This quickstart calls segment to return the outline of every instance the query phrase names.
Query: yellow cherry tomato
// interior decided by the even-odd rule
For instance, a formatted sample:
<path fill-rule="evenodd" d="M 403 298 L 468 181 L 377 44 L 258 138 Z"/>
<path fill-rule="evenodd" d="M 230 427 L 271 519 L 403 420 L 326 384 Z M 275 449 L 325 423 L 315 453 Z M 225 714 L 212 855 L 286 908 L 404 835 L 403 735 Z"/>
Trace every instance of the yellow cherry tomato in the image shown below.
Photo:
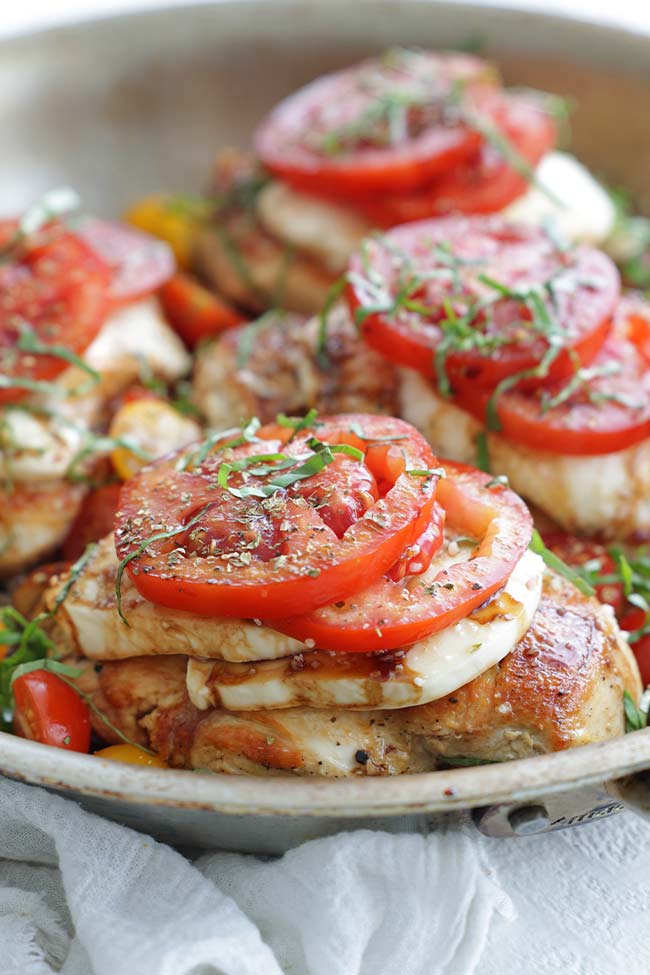
<path fill-rule="evenodd" d="M 163 400 L 149 397 L 144 397 L 125 402 L 115 414 L 109 428 L 109 437 L 135 446 L 138 451 L 129 450 L 127 446 L 118 446 L 111 452 L 111 461 L 118 476 L 123 480 L 129 479 L 150 461 L 201 438 L 201 428 L 194 420 L 180 413 Z"/>
<path fill-rule="evenodd" d="M 179 265 L 185 269 L 189 266 L 196 236 L 204 220 L 204 208 L 198 200 L 196 206 L 169 195 L 159 194 L 142 198 L 134 203 L 123 215 L 126 222 L 168 243 L 172 249 Z"/>
<path fill-rule="evenodd" d="M 113 761 L 130 764 L 161 768 L 167 768 L 169 767 L 157 754 L 150 754 L 144 749 L 134 745 L 128 744 L 119 744 L 110 746 L 95 752 L 94 755 Z"/>

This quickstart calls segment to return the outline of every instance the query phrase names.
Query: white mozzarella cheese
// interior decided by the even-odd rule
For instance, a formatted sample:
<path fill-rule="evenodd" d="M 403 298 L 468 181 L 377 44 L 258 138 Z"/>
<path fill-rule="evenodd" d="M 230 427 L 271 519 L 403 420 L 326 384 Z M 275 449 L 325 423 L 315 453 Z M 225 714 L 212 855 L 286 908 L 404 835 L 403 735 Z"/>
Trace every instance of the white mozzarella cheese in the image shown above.
<path fill-rule="evenodd" d="M 110 317 L 84 355 L 85 361 L 93 368 L 102 373 L 111 374 L 128 372 L 134 379 L 138 374 L 142 363 L 146 362 L 152 372 L 171 382 L 186 374 L 191 366 L 191 359 L 181 340 L 166 322 L 156 298 L 149 298 L 128 305 Z"/>
<path fill-rule="evenodd" d="M 393 709 L 423 704 L 440 698 L 469 682 L 507 655 L 526 632 L 539 603 L 544 565 L 539 557 L 527 551 L 511 575 L 503 590 L 486 605 L 453 625 L 420 641 L 404 651 L 379 656 L 371 654 L 341 654 L 313 651 L 288 659 L 247 664 L 225 664 L 193 659 L 188 662 L 187 685 L 190 698 L 197 707 L 219 706 L 231 710 L 247 710 L 285 708 L 295 706 Z M 428 573 L 433 579 L 443 564 L 458 560 L 460 556 L 456 554 L 435 559 Z"/>
<path fill-rule="evenodd" d="M 532 185 L 526 193 L 503 210 L 501 215 L 515 222 L 539 226 L 550 220 L 561 235 L 574 242 L 601 244 L 612 232 L 616 217 L 615 208 L 609 195 L 601 185 L 574 156 L 562 152 L 551 152 L 544 157 L 535 171 L 536 185 Z"/>
<path fill-rule="evenodd" d="M 329 270 L 338 274 L 345 270 L 350 254 L 356 250 L 361 241 L 373 228 L 348 208 L 323 201 L 293 189 L 283 182 L 271 181 L 260 193 L 257 202 L 257 214 L 263 226 L 274 236 L 286 243 L 317 258 Z"/>
<path fill-rule="evenodd" d="M 75 365 L 67 369 L 56 379 L 62 394 L 35 395 L 30 399 L 34 409 L 13 407 L 0 410 L 0 480 L 10 478 L 19 483 L 39 485 L 61 479 L 81 447 L 88 429 L 98 418 L 106 400 L 138 376 L 143 363 L 147 364 L 151 371 L 169 380 L 177 379 L 189 371 L 191 360 L 181 341 L 165 322 L 156 299 L 147 299 L 127 306 L 110 317 L 84 355 L 84 362 L 102 374 L 96 385 L 89 384 L 89 375 Z"/>
<path fill-rule="evenodd" d="M 561 152 L 550 152 L 542 159 L 535 172 L 536 185 L 531 185 L 526 193 L 501 211 L 506 219 L 540 227 L 550 220 L 557 228 L 558 232 L 571 241 L 600 244 L 609 236 L 613 229 L 616 217 L 615 208 L 607 192 L 574 156 Z M 257 214 L 262 224 L 273 236 L 297 249 L 313 256 L 328 269 L 336 273 L 344 272 L 350 255 L 358 248 L 360 241 L 372 231 L 372 226 L 350 208 L 325 201 L 300 192 L 280 181 L 271 181 L 260 193 L 257 202 Z"/>
<path fill-rule="evenodd" d="M 536 505 L 565 530 L 581 534 L 598 534 L 613 539 L 650 532 L 650 439 L 623 450 L 603 455 L 563 455 L 532 449 L 508 440 L 498 434 L 488 433 L 487 441 L 492 469 L 495 473 L 507 475 L 511 488 Z M 400 412 L 402 417 L 415 426 L 425 435 L 440 456 L 466 463 L 477 464 L 476 437 L 482 427 L 470 415 L 436 394 L 425 378 L 413 370 L 401 369 L 400 374 Z"/>
<path fill-rule="evenodd" d="M 200 617 L 188 612 L 176 611 L 155 605 L 141 597 L 126 572 L 122 581 L 122 607 L 130 626 L 125 625 L 118 615 L 115 588 L 118 565 L 112 534 L 102 540 L 62 605 L 57 618 L 71 646 L 86 657 L 104 660 L 155 654 L 182 654 L 238 661 L 269 659 L 298 653 L 306 649 L 305 644 L 251 620 Z M 52 600 L 58 590 L 58 585 L 50 593 Z"/>

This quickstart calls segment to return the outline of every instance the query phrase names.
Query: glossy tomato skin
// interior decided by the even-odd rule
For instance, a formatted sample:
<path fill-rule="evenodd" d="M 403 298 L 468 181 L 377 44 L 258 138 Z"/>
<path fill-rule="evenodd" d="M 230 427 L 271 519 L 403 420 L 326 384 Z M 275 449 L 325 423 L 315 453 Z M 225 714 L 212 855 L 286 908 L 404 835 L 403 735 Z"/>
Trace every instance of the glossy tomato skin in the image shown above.
<path fill-rule="evenodd" d="M 405 648 L 457 622 L 479 606 L 503 586 L 529 545 L 532 531 L 532 519 L 521 498 L 502 486 L 490 487 L 492 476 L 466 466 L 444 461 L 446 476 L 439 481 L 436 498 L 445 512 L 446 523 L 452 532 L 477 540 L 469 561 L 461 558 L 432 575 L 418 571 L 409 575 L 387 573 L 380 579 L 367 585 L 362 592 L 293 618 L 272 621 L 273 628 L 298 639 L 312 641 L 315 647 L 336 652 L 361 653 Z"/>
<path fill-rule="evenodd" d="M 121 485 L 117 483 L 102 486 L 91 490 L 84 500 L 80 510 L 72 525 L 62 546 L 62 554 L 64 559 L 72 562 L 77 560 L 83 553 L 89 543 L 96 542 L 112 532 L 114 525 L 115 514 L 117 510 Z"/>
<path fill-rule="evenodd" d="M 27 323 L 35 339 L 43 345 L 61 346 L 79 356 L 95 338 L 109 310 L 110 269 L 85 243 L 59 223 L 53 222 L 16 244 L 0 268 L 0 375 L 26 381 L 51 381 L 69 365 L 62 357 L 17 350 L 21 327 Z M 0 247 L 9 245 L 18 226 L 16 220 L 0 222 Z M 17 386 L 0 389 L 0 404 L 19 401 L 28 391 Z"/>
<path fill-rule="evenodd" d="M 427 185 L 411 193 L 386 193 L 374 198 L 360 195 L 351 203 L 375 225 L 387 228 L 414 221 L 452 214 L 489 214 L 498 212 L 529 190 L 531 181 L 520 169 L 513 166 L 492 142 L 484 140 L 475 154 Z M 527 96 L 488 91 L 483 93 L 476 111 L 489 127 L 508 143 L 524 164 L 531 172 L 557 141 L 555 124 L 543 107 Z"/>
<path fill-rule="evenodd" d="M 386 573 L 388 579 L 398 582 L 409 576 L 418 575 L 427 570 L 434 556 L 441 549 L 444 539 L 445 509 L 436 503 L 433 509 L 430 523 L 415 542 L 407 548 L 398 561 Z"/>
<path fill-rule="evenodd" d="M 281 102 L 262 123 L 254 136 L 255 152 L 269 171 L 302 191 L 354 199 L 359 194 L 382 191 L 409 190 L 421 186 L 477 151 L 482 136 L 464 120 L 458 104 L 473 87 L 491 87 L 496 79 L 487 63 L 466 55 L 405 52 L 406 61 L 395 64 L 379 58 L 319 79 Z M 401 100 L 398 134 L 390 124 L 387 100 Z"/>
<path fill-rule="evenodd" d="M 317 509 L 323 521 L 335 534 L 338 538 L 342 538 L 346 531 L 374 505 L 379 498 L 379 490 L 375 477 L 370 469 L 344 455 L 340 455 L 335 458 L 334 462 L 303 485 L 298 486 L 296 493 Z"/>
<path fill-rule="evenodd" d="M 194 463 L 186 449 L 145 468 L 123 485 L 115 532 L 116 548 L 120 560 L 133 556 L 125 566 L 139 592 L 154 603 L 207 615 L 270 619 L 285 615 L 289 606 L 315 607 L 361 589 L 388 569 L 423 532 L 430 520 L 438 478 L 436 459 L 424 438 L 405 422 L 386 417 L 351 414 L 319 419 L 311 429 L 297 431 L 271 423 L 259 430 L 252 440 L 227 449 L 217 443 L 203 460 Z M 329 467 L 328 500 L 317 493 L 310 504 L 310 487 L 318 487 L 318 474 Z M 337 461 L 340 447 L 346 459 L 352 449 L 361 480 L 351 484 L 348 465 Z M 359 515 L 339 536 L 320 514 L 320 507 L 340 531 L 353 516 Z M 334 448 L 331 461 L 319 461 L 319 450 Z M 163 524 L 170 537 L 150 542 Z M 380 497 L 374 500 L 375 483 Z M 415 477 L 410 471 L 426 472 Z"/>
<path fill-rule="evenodd" d="M 17 734 L 38 742 L 69 750 L 88 753 L 90 745 L 91 725 L 88 707 L 75 691 L 53 672 L 45 670 L 33 670 L 17 678 L 12 685 L 15 699 L 14 730 Z"/>
<path fill-rule="evenodd" d="M 420 371 L 439 385 L 442 370 L 450 384 L 490 390 L 503 379 L 536 368 L 548 352 L 551 332 L 562 334 L 563 348 L 548 367 L 549 379 L 573 374 L 577 361 L 585 366 L 599 352 L 608 334 L 619 296 L 620 280 L 614 264 L 602 253 L 586 246 L 564 251 L 544 229 L 516 225 L 494 217 L 454 217 L 408 224 L 365 242 L 362 251 L 351 258 L 347 300 L 367 342 L 387 358 Z M 456 339 L 449 325 L 464 320 L 477 339 Z M 538 295 L 537 305 L 525 298 L 534 290 Z M 548 337 L 541 323 L 540 301 Z"/>
<path fill-rule="evenodd" d="M 127 225 L 87 216 L 78 226 L 77 233 L 85 242 L 111 270 L 110 298 L 114 307 L 138 300 L 158 290 L 162 284 L 172 276 L 175 270 L 175 260 L 172 250 L 166 243 Z"/>
<path fill-rule="evenodd" d="M 543 399 L 561 394 L 567 379 L 530 391 L 513 389 L 500 394 L 496 407 L 502 435 L 507 439 L 533 449 L 566 455 L 595 455 L 608 454 L 634 446 L 650 437 L 650 368 L 635 344 L 619 334 L 614 333 L 609 336 L 589 368 L 603 370 L 604 374 L 582 385 L 574 394 L 556 406 L 545 408 Z M 490 393 L 458 382 L 455 393 L 455 403 L 485 423 Z M 618 372 L 608 375 L 607 370 L 616 365 L 620 366 Z"/>
<path fill-rule="evenodd" d="M 160 287 L 160 299 L 166 318 L 180 337 L 191 350 L 200 342 L 213 337 L 225 330 L 243 323 L 247 320 L 225 301 L 211 292 L 190 276 L 185 274 L 177 274 Z"/>

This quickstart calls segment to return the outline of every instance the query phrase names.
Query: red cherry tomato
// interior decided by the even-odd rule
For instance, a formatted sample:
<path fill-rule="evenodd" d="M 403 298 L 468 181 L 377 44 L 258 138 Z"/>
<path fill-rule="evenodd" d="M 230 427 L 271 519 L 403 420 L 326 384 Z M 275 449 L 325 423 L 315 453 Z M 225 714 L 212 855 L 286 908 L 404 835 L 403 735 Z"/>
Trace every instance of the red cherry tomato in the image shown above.
<path fill-rule="evenodd" d="M 586 246 L 564 251 L 543 229 L 513 225 L 497 217 L 459 217 L 408 224 L 366 241 L 362 251 L 351 258 L 348 300 L 367 342 L 391 360 L 418 370 L 439 382 L 441 367 L 452 384 L 464 380 L 470 388 L 495 386 L 500 380 L 537 366 L 550 348 L 548 335 L 561 336 L 562 348 L 549 369 L 551 378 L 573 374 L 576 360 L 587 364 L 603 345 L 619 296 L 620 280 L 615 266 L 604 254 Z"/>
<path fill-rule="evenodd" d="M 188 275 L 177 274 L 162 286 L 159 296 L 166 318 L 188 347 L 192 350 L 200 341 L 214 336 L 247 320 L 221 298 L 209 291 Z"/>
<path fill-rule="evenodd" d="M 91 729 L 89 709 L 74 689 L 52 671 L 38 669 L 19 676 L 12 685 L 15 702 L 13 725 L 15 733 L 32 740 L 64 749 L 81 752 L 89 752 Z"/>
<path fill-rule="evenodd" d="M 196 451 L 181 451 L 139 471 L 122 489 L 115 533 L 118 558 L 131 557 L 126 569 L 141 595 L 155 603 L 202 614 L 258 618 L 285 616 L 289 606 L 302 606 L 307 611 L 362 589 L 392 566 L 429 524 L 437 482 L 436 460 L 424 438 L 405 422 L 386 417 L 353 414 L 321 419 L 308 430 L 295 431 L 273 424 L 261 428 L 253 438 L 227 437 L 197 459 Z M 334 452 L 332 461 L 323 463 L 315 437 Z M 349 449 L 361 454 L 350 458 L 360 469 L 351 480 Z M 168 537 L 154 539 L 162 530 Z M 425 477 L 413 472 L 430 471 Z"/>
<path fill-rule="evenodd" d="M 29 390 L 24 387 L 32 381 L 51 381 L 69 365 L 63 357 L 19 348 L 28 339 L 36 340 L 41 346 L 60 346 L 77 355 L 81 354 L 96 336 L 109 310 L 110 271 L 85 243 L 59 223 L 54 222 L 11 246 L 18 224 L 14 220 L 0 222 L 0 252 L 4 246 L 10 249 L 0 267 L 0 404 L 19 401 Z"/>
<path fill-rule="evenodd" d="M 155 291 L 175 273 L 175 259 L 171 248 L 164 242 L 129 226 L 88 216 L 78 225 L 77 232 L 86 243 L 112 269 L 111 296 L 113 302 L 118 305 L 135 301 Z"/>
<path fill-rule="evenodd" d="M 266 168 L 297 188 L 318 194 L 329 193 L 348 198 L 379 191 L 410 190 L 426 184 L 478 150 L 482 136 L 464 120 L 461 109 L 473 88 L 493 84 L 494 75 L 487 63 L 468 55 L 404 51 L 382 58 L 365 61 L 354 67 L 321 78 L 282 101 L 259 127 L 254 140 L 256 152 Z"/>

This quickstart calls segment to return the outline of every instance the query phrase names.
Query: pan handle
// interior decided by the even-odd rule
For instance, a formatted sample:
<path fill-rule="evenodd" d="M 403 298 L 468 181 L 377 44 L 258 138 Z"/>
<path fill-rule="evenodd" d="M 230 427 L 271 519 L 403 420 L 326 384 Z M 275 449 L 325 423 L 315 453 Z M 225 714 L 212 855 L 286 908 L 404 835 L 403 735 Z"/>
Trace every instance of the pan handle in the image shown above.
<path fill-rule="evenodd" d="M 625 807 L 631 810 L 646 819 L 650 819 L 650 769 L 643 769 L 639 771 L 608 782 L 606 788 L 608 794 L 624 803 Z"/>

